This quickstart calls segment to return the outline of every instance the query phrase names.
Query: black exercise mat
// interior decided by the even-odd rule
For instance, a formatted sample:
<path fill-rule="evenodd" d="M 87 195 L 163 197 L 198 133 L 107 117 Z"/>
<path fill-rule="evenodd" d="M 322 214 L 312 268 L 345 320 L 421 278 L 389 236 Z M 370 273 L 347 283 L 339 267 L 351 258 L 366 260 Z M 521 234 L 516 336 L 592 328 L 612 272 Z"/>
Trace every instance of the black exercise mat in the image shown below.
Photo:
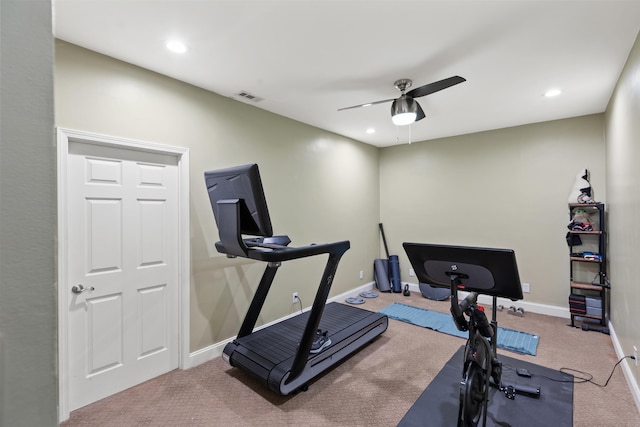
<path fill-rule="evenodd" d="M 504 356 L 499 353 L 498 358 L 503 362 L 503 383 L 540 386 L 540 398 L 534 398 L 518 395 L 511 401 L 503 393 L 492 387 L 489 394 L 487 426 L 514 427 L 520 426 L 535 427 L 571 427 L 573 423 L 573 376 L 531 363 Z M 462 377 L 462 369 L 464 346 L 462 346 L 446 364 L 421 395 L 399 423 L 397 427 L 448 427 L 457 425 L 459 398 L 459 384 Z M 518 377 L 515 368 L 524 368 L 534 375 L 530 378 Z M 553 381 L 548 378 L 565 381 L 566 382 Z"/>

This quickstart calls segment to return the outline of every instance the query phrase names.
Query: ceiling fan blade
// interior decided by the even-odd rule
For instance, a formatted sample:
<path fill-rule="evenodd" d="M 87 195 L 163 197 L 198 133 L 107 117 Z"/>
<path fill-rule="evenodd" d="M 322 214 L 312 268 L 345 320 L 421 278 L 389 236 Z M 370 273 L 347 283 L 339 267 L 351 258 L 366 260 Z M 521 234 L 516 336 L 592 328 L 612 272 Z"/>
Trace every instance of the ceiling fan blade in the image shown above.
<path fill-rule="evenodd" d="M 425 114 L 419 103 L 416 100 L 415 103 L 417 107 L 417 113 L 415 121 L 417 121 L 416 122 L 425 118 Z"/>
<path fill-rule="evenodd" d="M 344 107 L 337 110 L 338 111 L 363 107 L 367 107 L 373 105 L 394 101 L 396 99 L 387 99 L 385 100 L 384 100 L 373 102 L 357 105 L 348 107 Z"/>
<path fill-rule="evenodd" d="M 466 81 L 467 80 L 459 76 L 455 76 L 448 78 L 419 87 L 410 91 L 405 94 L 414 98 L 425 96 L 447 88 Z"/>

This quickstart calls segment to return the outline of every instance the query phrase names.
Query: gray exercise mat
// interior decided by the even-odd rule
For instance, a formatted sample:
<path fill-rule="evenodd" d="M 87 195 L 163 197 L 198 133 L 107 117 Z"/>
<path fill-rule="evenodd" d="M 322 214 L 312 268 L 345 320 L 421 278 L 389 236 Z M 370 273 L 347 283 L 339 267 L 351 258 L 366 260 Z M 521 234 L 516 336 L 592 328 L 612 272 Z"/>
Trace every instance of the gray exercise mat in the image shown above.
<path fill-rule="evenodd" d="M 376 259 L 374 262 L 374 278 L 376 285 L 377 289 L 382 292 L 391 292 L 391 286 L 389 278 L 388 261 L 387 259 Z"/>
<path fill-rule="evenodd" d="M 380 310 L 379 312 L 385 314 L 390 318 L 413 324 L 419 326 L 428 328 L 440 332 L 466 339 L 470 336 L 468 331 L 463 332 L 458 330 L 451 315 L 405 304 L 395 302 L 390 305 Z M 539 342 L 539 336 L 529 333 L 506 328 L 498 327 L 497 342 L 498 348 L 535 356 L 537 351 L 537 346 Z"/>

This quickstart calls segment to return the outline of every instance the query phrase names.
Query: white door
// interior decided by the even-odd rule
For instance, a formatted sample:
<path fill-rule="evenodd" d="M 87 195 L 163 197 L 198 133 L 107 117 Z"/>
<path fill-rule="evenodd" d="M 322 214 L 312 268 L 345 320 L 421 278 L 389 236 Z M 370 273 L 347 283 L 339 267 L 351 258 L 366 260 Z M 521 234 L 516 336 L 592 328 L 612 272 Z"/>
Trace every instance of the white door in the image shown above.
<path fill-rule="evenodd" d="M 60 284 L 67 287 L 68 317 L 68 358 L 69 410 L 73 410 L 179 367 L 179 345 L 178 233 L 179 227 L 178 178 L 177 158 L 168 155 L 69 141 L 67 176 L 67 283 Z"/>

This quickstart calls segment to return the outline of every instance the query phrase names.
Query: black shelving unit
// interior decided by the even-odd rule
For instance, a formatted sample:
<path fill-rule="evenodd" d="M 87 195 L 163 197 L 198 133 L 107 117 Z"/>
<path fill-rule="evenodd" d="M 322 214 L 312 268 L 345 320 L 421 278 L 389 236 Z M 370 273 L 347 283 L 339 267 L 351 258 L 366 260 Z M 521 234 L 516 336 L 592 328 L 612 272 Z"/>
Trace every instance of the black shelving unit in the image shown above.
<path fill-rule="evenodd" d="M 605 216 L 605 206 L 602 202 L 594 204 L 569 204 L 569 217 L 573 222 L 575 211 L 581 209 L 589 213 L 592 221 L 593 230 L 570 230 L 568 242 L 570 253 L 570 288 L 571 294 L 569 298 L 571 317 L 571 326 L 576 328 L 576 322 L 581 322 L 582 330 L 596 330 L 609 334 L 608 325 L 609 293 L 610 285 L 606 272 L 607 263 L 606 252 L 607 238 Z M 579 236 L 579 242 L 574 242 L 575 236 Z"/>

